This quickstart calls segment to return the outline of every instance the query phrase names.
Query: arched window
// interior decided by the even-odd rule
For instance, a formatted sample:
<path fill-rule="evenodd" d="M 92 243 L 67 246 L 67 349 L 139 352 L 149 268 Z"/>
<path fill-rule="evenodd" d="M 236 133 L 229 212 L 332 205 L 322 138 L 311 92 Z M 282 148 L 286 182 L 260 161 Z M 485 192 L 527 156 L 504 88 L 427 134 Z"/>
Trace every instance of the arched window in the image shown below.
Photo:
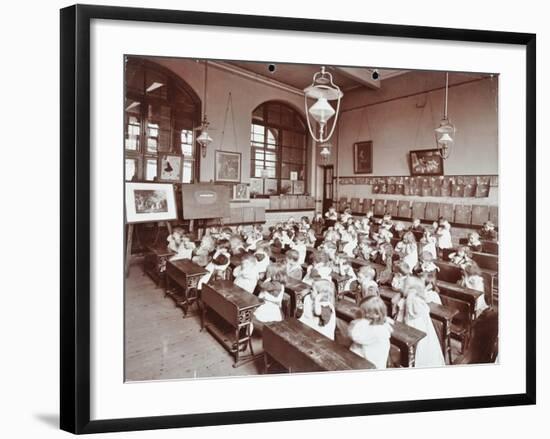
<path fill-rule="evenodd" d="M 258 195 L 271 195 L 284 193 L 301 194 L 306 193 L 307 169 L 307 132 L 305 122 L 299 113 L 291 107 L 281 102 L 266 102 L 255 109 L 252 114 L 251 131 L 251 193 Z"/>
<path fill-rule="evenodd" d="M 157 64 L 137 57 L 126 57 L 125 105 L 125 167 L 126 181 L 157 181 L 159 161 L 162 154 L 169 154 L 181 156 L 182 166 L 182 183 L 190 183 L 198 179 L 199 163 L 194 133 L 194 128 L 198 125 L 201 111 L 199 99 L 192 89 L 177 75 Z"/>

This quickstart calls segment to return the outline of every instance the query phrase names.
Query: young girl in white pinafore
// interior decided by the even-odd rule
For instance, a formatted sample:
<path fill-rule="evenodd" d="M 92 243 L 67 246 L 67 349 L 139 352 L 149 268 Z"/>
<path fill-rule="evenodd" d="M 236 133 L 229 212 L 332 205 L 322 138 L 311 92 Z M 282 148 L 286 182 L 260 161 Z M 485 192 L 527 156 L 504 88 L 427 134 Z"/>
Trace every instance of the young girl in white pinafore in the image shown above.
<path fill-rule="evenodd" d="M 240 265 L 233 271 L 234 280 L 233 283 L 238 286 L 242 288 L 250 293 L 254 293 L 256 287 L 258 282 L 258 272 L 256 266 L 256 260 L 254 256 L 247 253 L 242 256 Z"/>
<path fill-rule="evenodd" d="M 348 331 L 352 343 L 350 350 L 360 356 L 368 360 L 375 365 L 377 369 L 386 369 L 390 346 L 390 339 L 393 329 L 393 321 L 386 316 L 387 309 L 383 300 L 376 295 L 363 299 L 360 305 L 363 317 L 351 322 Z"/>
<path fill-rule="evenodd" d="M 418 250 L 415 237 L 413 233 L 409 231 L 405 233 L 402 240 L 396 244 L 395 250 L 400 257 L 403 262 L 406 263 L 411 270 L 418 264 Z"/>
<path fill-rule="evenodd" d="M 439 226 L 436 233 L 437 239 L 437 247 L 441 250 L 445 249 L 449 249 L 453 247 L 451 233 L 451 227 L 448 221 L 443 219 L 439 222 Z"/>
<path fill-rule="evenodd" d="M 318 280 L 313 283 L 311 293 L 304 297 L 303 304 L 303 313 L 299 320 L 303 323 L 332 340 L 334 341 L 336 325 L 336 316 L 334 304 L 335 298 L 334 284 L 330 281 L 326 280 Z"/>
<path fill-rule="evenodd" d="M 430 315 L 430 309 L 426 300 L 424 283 L 421 279 L 414 277 L 408 277 L 405 281 L 403 291 L 403 299 L 400 300 L 397 320 L 417 329 L 424 332 L 426 336 L 418 342 L 415 360 L 415 367 L 431 367 L 444 366 L 445 362 L 440 343 L 432 321 Z"/>
<path fill-rule="evenodd" d="M 489 307 L 486 302 L 485 297 L 485 284 L 478 265 L 473 261 L 470 262 L 462 266 L 462 278 L 458 282 L 459 285 L 463 287 L 468 288 L 482 292 L 476 301 L 475 306 L 475 311 L 476 317 Z"/>
<path fill-rule="evenodd" d="M 429 252 L 432 256 L 434 260 L 437 259 L 437 252 L 436 248 L 437 242 L 437 238 L 433 235 L 431 231 L 427 229 L 425 229 L 422 237 L 420 241 L 421 251 L 422 253 Z"/>

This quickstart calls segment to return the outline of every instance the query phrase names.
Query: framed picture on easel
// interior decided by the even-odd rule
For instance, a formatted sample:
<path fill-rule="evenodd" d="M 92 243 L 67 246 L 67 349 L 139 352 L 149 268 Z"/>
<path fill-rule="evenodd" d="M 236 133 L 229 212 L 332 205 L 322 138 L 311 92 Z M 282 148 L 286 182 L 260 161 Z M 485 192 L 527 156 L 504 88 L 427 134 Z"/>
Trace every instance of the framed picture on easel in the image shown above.
<path fill-rule="evenodd" d="M 168 183 L 149 183 L 127 182 L 125 186 L 125 199 L 126 221 L 127 224 L 161 221 L 169 221 L 177 219 L 177 212 L 174 188 L 172 184 Z"/>

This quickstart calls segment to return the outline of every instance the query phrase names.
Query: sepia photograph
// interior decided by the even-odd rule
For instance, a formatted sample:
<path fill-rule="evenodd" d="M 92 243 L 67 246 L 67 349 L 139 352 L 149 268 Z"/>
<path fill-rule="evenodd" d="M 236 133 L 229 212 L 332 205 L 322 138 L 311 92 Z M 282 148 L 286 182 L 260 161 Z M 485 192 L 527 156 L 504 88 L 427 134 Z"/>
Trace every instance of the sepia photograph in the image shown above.
<path fill-rule="evenodd" d="M 382 374 L 394 369 L 473 367 L 499 363 L 499 233 L 498 74 L 415 70 L 399 67 L 316 65 L 127 55 L 125 65 L 125 154 L 134 182 L 125 184 L 129 225 L 136 221 L 125 287 L 125 381 L 179 380 L 364 370 Z M 237 129 L 234 150 L 220 150 L 227 112 L 234 114 Z M 174 192 L 178 214 L 168 218 Z M 159 181 L 173 180 L 156 189 L 157 172 Z"/>

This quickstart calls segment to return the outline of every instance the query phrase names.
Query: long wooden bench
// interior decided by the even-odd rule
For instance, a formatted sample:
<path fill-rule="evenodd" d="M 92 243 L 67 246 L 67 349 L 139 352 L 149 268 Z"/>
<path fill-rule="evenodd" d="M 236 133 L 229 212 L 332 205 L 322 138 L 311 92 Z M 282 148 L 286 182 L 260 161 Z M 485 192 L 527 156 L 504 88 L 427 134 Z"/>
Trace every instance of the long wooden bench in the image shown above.
<path fill-rule="evenodd" d="M 400 363 L 402 367 L 414 367 L 415 362 L 416 348 L 420 340 L 427 335 L 421 331 L 399 322 L 394 322 L 392 335 L 390 339 L 391 344 L 398 348 L 400 352 Z M 336 311 L 337 317 L 348 323 L 358 318 L 362 315 L 359 307 L 349 300 L 342 299 L 336 303 Z"/>
<path fill-rule="evenodd" d="M 376 367 L 370 362 L 354 353 L 345 347 L 328 338 L 293 317 L 279 322 L 266 323 L 262 332 L 265 372 L 269 372 L 270 360 L 274 360 L 286 369 L 289 373 L 302 372 L 331 371 L 371 369 Z"/>
<path fill-rule="evenodd" d="M 435 263 L 438 267 L 439 271 L 437 276 L 439 281 L 440 280 L 456 284 L 462 277 L 462 272 L 460 267 L 447 261 L 436 260 Z M 483 277 L 485 291 L 484 291 L 486 298 L 490 304 L 494 304 L 494 297 L 495 283 L 498 276 L 498 271 L 480 268 L 482 279 Z"/>

